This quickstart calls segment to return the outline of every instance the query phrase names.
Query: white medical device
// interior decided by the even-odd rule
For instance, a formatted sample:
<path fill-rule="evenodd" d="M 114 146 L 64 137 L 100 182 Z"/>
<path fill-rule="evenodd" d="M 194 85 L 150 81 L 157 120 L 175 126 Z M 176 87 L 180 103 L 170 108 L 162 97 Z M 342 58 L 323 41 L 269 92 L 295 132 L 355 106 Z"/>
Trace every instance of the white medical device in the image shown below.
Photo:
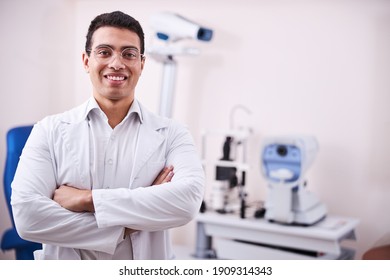
<path fill-rule="evenodd" d="M 172 113 L 173 98 L 176 75 L 176 62 L 174 57 L 178 55 L 189 55 L 194 56 L 200 53 L 199 49 L 192 47 L 188 47 L 180 45 L 173 45 L 178 41 L 186 39 L 197 40 L 206 42 L 211 40 L 213 35 L 213 30 L 201 26 L 177 14 L 168 12 L 155 13 L 151 18 L 151 26 L 156 32 L 157 37 L 162 44 L 157 44 L 152 46 L 146 50 L 149 55 L 157 61 L 163 63 L 163 73 L 160 100 L 159 114 L 162 116 L 171 117 Z"/>
<path fill-rule="evenodd" d="M 327 210 L 324 204 L 320 202 L 317 197 L 306 189 L 305 173 L 312 163 L 318 151 L 318 141 L 313 137 L 309 136 L 287 137 L 271 137 L 264 139 L 261 160 L 262 171 L 269 184 L 268 195 L 265 204 L 265 218 L 271 221 L 288 224 L 311 225 L 321 220 L 326 216 Z"/>
<path fill-rule="evenodd" d="M 153 28 L 157 31 L 157 35 L 159 39 L 169 41 L 176 41 L 184 39 L 194 39 L 204 41 L 210 41 L 212 37 L 213 31 L 210 29 L 201 26 L 177 14 L 169 12 L 161 12 L 153 15 L 151 19 L 151 24 Z"/>

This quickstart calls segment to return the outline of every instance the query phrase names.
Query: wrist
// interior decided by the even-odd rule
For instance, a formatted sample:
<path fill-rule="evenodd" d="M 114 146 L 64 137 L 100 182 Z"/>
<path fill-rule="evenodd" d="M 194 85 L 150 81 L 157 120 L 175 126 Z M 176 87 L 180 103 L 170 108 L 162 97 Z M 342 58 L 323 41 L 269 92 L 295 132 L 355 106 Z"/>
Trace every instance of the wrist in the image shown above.
<path fill-rule="evenodd" d="M 91 190 L 87 190 L 86 189 L 85 194 L 83 197 L 83 202 L 82 202 L 84 206 L 84 211 L 94 213 L 95 211 L 93 201 L 93 197 L 92 192 Z"/>

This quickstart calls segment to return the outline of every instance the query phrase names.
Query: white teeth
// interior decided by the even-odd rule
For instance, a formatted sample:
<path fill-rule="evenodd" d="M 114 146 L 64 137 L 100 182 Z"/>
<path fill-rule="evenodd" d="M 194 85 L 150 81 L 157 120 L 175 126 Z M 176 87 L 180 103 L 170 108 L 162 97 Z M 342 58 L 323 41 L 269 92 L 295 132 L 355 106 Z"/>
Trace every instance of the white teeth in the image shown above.
<path fill-rule="evenodd" d="M 108 79 L 116 81 L 121 81 L 125 79 L 125 77 L 121 76 L 107 76 Z"/>

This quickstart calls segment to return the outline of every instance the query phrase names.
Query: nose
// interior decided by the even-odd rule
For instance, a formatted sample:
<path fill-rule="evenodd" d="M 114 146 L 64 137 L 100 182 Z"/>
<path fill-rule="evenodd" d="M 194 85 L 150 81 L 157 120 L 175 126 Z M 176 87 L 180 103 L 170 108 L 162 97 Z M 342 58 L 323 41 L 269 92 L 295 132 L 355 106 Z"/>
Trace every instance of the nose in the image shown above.
<path fill-rule="evenodd" d="M 122 60 L 122 58 L 121 54 L 115 53 L 112 57 L 112 58 L 108 66 L 111 68 L 113 68 L 115 70 L 119 70 L 125 68 L 125 66 Z"/>

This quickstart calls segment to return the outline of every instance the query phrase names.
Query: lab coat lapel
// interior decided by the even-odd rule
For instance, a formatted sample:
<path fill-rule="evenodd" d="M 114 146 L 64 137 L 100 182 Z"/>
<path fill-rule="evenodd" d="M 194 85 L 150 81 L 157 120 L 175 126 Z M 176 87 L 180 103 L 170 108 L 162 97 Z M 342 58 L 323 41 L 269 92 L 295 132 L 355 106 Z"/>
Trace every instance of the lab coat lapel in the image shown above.
<path fill-rule="evenodd" d="M 148 161 L 149 159 L 157 150 L 162 144 L 164 140 L 164 136 L 159 133 L 154 129 L 143 123 L 142 125 L 141 123 L 138 139 L 137 149 L 135 159 L 136 159 L 132 176 L 132 181 L 131 179 L 130 185 L 132 185 L 134 179 L 135 179 L 142 168 Z"/>
<path fill-rule="evenodd" d="M 82 186 L 78 186 L 80 187 L 89 188 L 91 185 L 89 173 L 90 150 L 88 122 L 89 121 L 85 120 L 84 121 L 73 123 L 62 122 L 59 128 L 63 141 L 67 151 L 71 156 L 74 161 L 72 164 L 75 164 L 79 173 Z"/>
<path fill-rule="evenodd" d="M 151 112 L 147 109 L 140 103 L 139 104 L 142 122 L 140 126 L 139 133 L 137 141 L 137 146 L 135 160 L 132 174 L 130 182 L 130 186 L 132 186 L 134 181 L 138 176 L 140 172 L 147 162 L 150 160 L 151 156 L 161 148 L 165 140 L 165 136 L 161 132 L 160 130 L 168 127 L 169 119 L 158 116 Z"/>

